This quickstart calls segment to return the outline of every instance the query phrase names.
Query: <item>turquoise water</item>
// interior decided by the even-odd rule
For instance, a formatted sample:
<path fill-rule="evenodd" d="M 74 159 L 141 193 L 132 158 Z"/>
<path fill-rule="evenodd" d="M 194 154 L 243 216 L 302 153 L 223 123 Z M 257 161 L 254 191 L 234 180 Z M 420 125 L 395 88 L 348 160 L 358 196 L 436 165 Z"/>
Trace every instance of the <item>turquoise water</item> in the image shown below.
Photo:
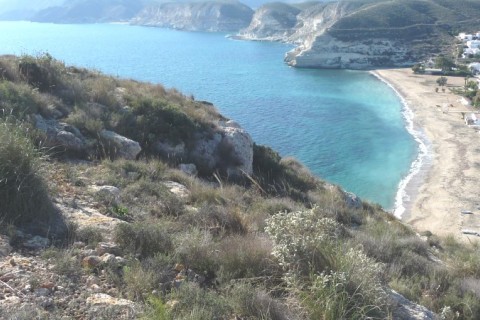
<path fill-rule="evenodd" d="M 67 63 L 96 69 L 110 74 L 163 84 L 167 87 L 174 87 L 189 95 L 193 94 L 197 100 L 207 100 L 213 102 L 223 114 L 237 121 L 250 132 L 256 143 L 270 145 L 284 155 L 291 155 L 302 161 L 317 175 L 365 198 L 378 203 L 389 209 L 393 208 L 395 195 L 400 181 L 406 176 L 417 153 L 416 143 L 406 130 L 400 100 L 390 88 L 367 72 L 353 71 L 293 69 L 283 64 L 283 55 L 292 47 L 278 43 L 254 42 L 230 40 L 224 34 L 196 33 L 113 24 L 69 25 L 41 24 L 25 22 L 0 22 L 0 54 L 36 54 L 47 52 Z"/>

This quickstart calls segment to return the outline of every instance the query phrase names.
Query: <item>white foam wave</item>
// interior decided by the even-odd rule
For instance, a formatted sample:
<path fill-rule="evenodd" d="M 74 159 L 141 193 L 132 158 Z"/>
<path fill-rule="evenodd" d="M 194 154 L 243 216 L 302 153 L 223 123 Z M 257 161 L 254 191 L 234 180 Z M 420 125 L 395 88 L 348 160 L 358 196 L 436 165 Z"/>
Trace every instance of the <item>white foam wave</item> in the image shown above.
<path fill-rule="evenodd" d="M 410 135 L 412 135 L 418 146 L 418 155 L 411 165 L 408 174 L 400 181 L 395 198 L 395 204 L 392 212 L 397 218 L 401 218 L 406 210 L 406 204 L 411 200 L 410 196 L 407 192 L 407 188 L 412 179 L 418 175 L 429 158 L 429 145 L 428 140 L 424 134 L 420 131 L 415 129 L 413 120 L 414 114 L 407 101 L 398 91 L 394 86 L 375 72 L 370 73 L 390 87 L 400 99 L 403 106 L 402 113 L 406 123 L 406 128 Z"/>

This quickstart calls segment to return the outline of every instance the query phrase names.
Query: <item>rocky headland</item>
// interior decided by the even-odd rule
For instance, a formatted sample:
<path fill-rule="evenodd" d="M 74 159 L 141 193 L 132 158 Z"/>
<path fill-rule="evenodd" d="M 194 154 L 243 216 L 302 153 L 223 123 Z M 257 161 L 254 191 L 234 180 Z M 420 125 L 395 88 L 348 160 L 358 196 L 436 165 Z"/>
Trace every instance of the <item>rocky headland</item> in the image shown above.
<path fill-rule="evenodd" d="M 281 41 L 296 44 L 296 48 L 286 54 L 285 62 L 292 66 L 310 68 L 333 68 L 366 69 L 409 66 L 435 53 L 450 51 L 453 37 L 452 30 L 462 27 L 476 28 L 480 26 L 476 17 L 480 11 L 478 4 L 472 1 L 439 1 L 435 0 L 421 1 L 417 0 L 399 1 L 368 0 L 354 1 L 341 1 L 308 5 L 293 17 L 294 11 L 288 11 L 284 6 L 267 6 L 268 10 L 263 7 L 257 11 L 249 27 L 239 32 L 239 37 L 244 39 Z M 289 25 L 295 25 L 289 29 L 285 29 L 285 24 L 272 23 L 272 17 L 284 17 L 289 12 Z"/>
<path fill-rule="evenodd" d="M 137 25 L 160 27 L 191 31 L 227 32 L 232 31 L 236 31 L 247 26 L 251 21 L 253 14 L 253 10 L 249 7 L 237 1 L 205 1 L 201 2 L 189 2 L 185 3 L 179 2 L 164 3 L 149 5 L 136 15 L 130 22 Z"/>

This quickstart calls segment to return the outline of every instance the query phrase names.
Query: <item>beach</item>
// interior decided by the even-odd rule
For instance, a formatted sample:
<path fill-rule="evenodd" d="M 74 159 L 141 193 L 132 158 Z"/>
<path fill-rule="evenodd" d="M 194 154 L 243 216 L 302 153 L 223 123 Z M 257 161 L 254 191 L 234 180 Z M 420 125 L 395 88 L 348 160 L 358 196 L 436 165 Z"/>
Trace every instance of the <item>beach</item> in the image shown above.
<path fill-rule="evenodd" d="M 405 187 L 407 197 L 403 197 L 407 203 L 403 205 L 405 209 L 401 216 L 402 220 L 412 225 L 418 232 L 429 231 L 440 236 L 452 235 L 457 239 L 465 241 L 472 241 L 479 238 L 475 236 L 462 234 L 462 230 L 469 230 L 480 233 L 480 134 L 465 124 L 461 111 L 473 110 L 461 103 L 461 97 L 452 93 L 449 89 L 456 87 L 464 87 L 464 77 L 449 77 L 445 92 L 435 92 L 436 81 L 440 76 L 414 74 L 410 69 L 387 69 L 372 72 L 391 85 L 403 98 L 407 108 L 408 113 L 411 109 L 413 129 L 425 152 L 421 167 L 415 168 L 418 174 L 409 181 Z M 470 211 L 473 213 L 465 214 L 461 211 Z"/>

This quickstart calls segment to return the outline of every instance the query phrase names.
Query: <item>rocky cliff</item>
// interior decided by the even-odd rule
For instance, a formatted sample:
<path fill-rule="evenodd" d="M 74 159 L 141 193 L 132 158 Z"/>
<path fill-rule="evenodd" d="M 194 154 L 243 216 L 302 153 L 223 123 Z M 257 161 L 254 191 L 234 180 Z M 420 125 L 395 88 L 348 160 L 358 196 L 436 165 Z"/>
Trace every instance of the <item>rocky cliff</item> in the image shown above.
<path fill-rule="evenodd" d="M 257 10 L 256 11 L 249 26 L 239 32 L 239 38 L 251 40 L 257 40 L 280 41 L 289 37 L 294 32 L 294 28 L 297 23 L 297 16 L 302 10 L 290 5 L 282 3 L 270 3 L 264 5 Z"/>
<path fill-rule="evenodd" d="M 253 10 L 247 6 L 239 2 L 233 1 L 206 1 L 204 2 L 178 3 L 174 2 L 148 6 L 141 11 L 131 22 L 133 24 L 149 26 L 172 28 L 176 29 L 192 31 L 200 31 L 221 32 L 236 31 L 247 26 L 250 22 L 253 15 Z"/>
<path fill-rule="evenodd" d="M 295 49 L 287 53 L 285 60 L 289 65 L 299 67 L 363 69 L 400 66 L 409 66 L 435 52 L 448 51 L 453 32 L 459 28 L 478 28 L 480 24 L 476 18 L 480 12 L 479 2 L 469 0 L 460 2 L 451 0 L 408 0 L 404 1 L 364 0 L 354 1 L 350 0 L 324 3 L 308 6 L 295 16 L 296 24 L 291 29 L 285 30 L 284 26 L 272 23 L 270 17 L 274 15 L 271 11 L 268 16 L 264 14 L 264 8 L 257 11 L 251 25 L 239 34 L 245 38 L 255 39 L 278 40 L 298 44 Z M 285 10 L 277 7 L 272 9 L 278 15 Z M 266 28 L 269 36 L 266 36 Z"/>

